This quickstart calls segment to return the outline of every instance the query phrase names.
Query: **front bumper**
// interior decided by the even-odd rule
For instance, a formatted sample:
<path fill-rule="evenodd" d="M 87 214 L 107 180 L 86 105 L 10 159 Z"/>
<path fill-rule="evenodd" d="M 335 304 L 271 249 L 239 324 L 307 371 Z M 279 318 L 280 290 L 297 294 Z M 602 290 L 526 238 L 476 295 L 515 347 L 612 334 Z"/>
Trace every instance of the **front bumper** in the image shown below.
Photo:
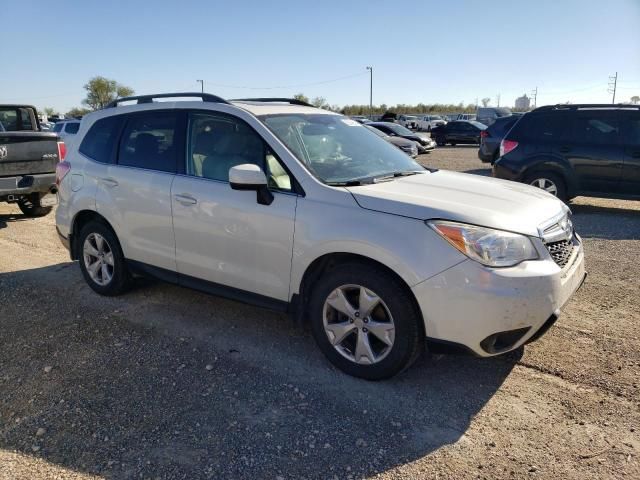
<path fill-rule="evenodd" d="M 560 310 L 581 285 L 586 275 L 581 241 L 576 247 L 568 264 L 562 270 L 550 257 L 542 260 L 523 262 L 515 267 L 496 269 L 487 268 L 471 260 L 467 260 L 413 287 L 413 291 L 422 312 L 428 339 L 433 343 L 456 345 L 484 357 L 496 355 L 510 351 L 538 338 L 552 325 L 560 314 Z"/>

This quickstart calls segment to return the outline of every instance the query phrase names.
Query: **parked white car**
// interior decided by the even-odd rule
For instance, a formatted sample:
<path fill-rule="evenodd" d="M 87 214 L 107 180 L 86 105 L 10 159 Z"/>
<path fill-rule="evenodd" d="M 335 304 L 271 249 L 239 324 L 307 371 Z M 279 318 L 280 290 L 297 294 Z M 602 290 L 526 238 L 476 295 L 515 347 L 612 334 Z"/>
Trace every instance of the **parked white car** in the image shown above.
<path fill-rule="evenodd" d="M 57 230 L 90 287 L 101 295 L 116 295 L 126 290 L 132 275 L 143 274 L 200 290 L 283 311 L 309 323 L 318 346 L 335 366 L 350 374 L 369 379 L 387 378 L 407 368 L 425 348 L 466 350 L 483 357 L 505 353 L 539 337 L 557 320 L 560 310 L 585 279 L 582 239 L 573 230 L 568 207 L 552 195 L 528 185 L 448 171 L 427 169 L 352 119 L 294 101 L 227 101 L 209 94 L 189 94 L 204 101 L 152 102 L 167 94 L 120 99 L 139 103 L 125 106 L 114 105 L 86 116 L 66 158 L 58 167 L 59 203 L 56 216 Z"/>
<path fill-rule="evenodd" d="M 418 122 L 419 120 L 417 116 L 409 115 L 399 115 L 397 118 L 397 123 L 408 129 L 417 129 L 418 127 Z"/>
<path fill-rule="evenodd" d="M 426 131 L 430 132 L 432 128 L 442 125 L 444 125 L 447 123 L 445 119 L 438 115 L 425 115 L 420 117 L 417 123 L 418 130 L 422 131 Z"/>
<path fill-rule="evenodd" d="M 78 132 L 80 125 L 81 121 L 76 119 L 64 119 L 56 122 L 50 130 L 58 134 L 59 137 L 66 142 L 67 142 L 71 139 L 69 138 L 75 136 Z"/>

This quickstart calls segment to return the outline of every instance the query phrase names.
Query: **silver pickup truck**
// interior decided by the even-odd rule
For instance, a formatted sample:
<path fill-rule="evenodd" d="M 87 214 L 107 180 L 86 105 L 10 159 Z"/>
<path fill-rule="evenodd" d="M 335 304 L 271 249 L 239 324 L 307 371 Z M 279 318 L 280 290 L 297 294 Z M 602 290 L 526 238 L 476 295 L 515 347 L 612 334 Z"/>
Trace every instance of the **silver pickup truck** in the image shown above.
<path fill-rule="evenodd" d="M 56 202 L 56 189 L 55 174 L 56 166 L 66 152 L 65 146 L 56 133 L 41 131 L 40 125 L 35 107 L 23 105 L 4 105 L 0 106 L 0 202 L 16 203 L 26 216 L 36 217 L 48 214 Z"/>

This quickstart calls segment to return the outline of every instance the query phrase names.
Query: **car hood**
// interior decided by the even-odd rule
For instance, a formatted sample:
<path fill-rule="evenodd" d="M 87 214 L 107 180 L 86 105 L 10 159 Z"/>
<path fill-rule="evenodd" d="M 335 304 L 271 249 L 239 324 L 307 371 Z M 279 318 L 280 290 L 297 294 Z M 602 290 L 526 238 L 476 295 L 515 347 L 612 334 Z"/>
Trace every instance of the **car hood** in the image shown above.
<path fill-rule="evenodd" d="M 505 230 L 532 236 L 539 236 L 538 227 L 550 219 L 568 210 L 565 204 L 550 194 L 540 189 L 519 183 L 475 175 L 439 170 L 395 179 L 375 184 L 347 187 L 361 208 L 423 220 L 432 219 L 445 219 Z"/>

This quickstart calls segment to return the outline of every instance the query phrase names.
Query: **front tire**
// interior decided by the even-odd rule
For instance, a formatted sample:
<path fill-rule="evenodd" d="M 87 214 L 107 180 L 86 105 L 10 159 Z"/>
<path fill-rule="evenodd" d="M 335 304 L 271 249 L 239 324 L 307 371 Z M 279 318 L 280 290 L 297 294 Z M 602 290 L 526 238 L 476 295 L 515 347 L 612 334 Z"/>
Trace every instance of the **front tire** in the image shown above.
<path fill-rule="evenodd" d="M 446 142 L 444 138 L 440 137 L 436 137 L 436 142 L 437 146 L 442 146 L 440 147 L 446 146 Z"/>
<path fill-rule="evenodd" d="M 561 200 L 566 202 L 568 199 L 567 191 L 565 183 L 561 176 L 552 172 L 541 171 L 539 172 L 533 172 L 527 175 L 524 180 L 524 183 L 540 188 L 555 196 Z"/>
<path fill-rule="evenodd" d="M 77 256 L 84 279 L 94 291 L 104 296 L 116 296 L 127 290 L 131 279 L 118 239 L 111 229 L 103 223 L 95 221 L 91 221 L 81 229 L 77 244 Z"/>
<path fill-rule="evenodd" d="M 418 357 L 424 347 L 424 334 L 421 317 L 418 313 L 408 288 L 381 268 L 361 263 L 352 263 L 338 266 L 327 273 L 315 284 L 310 304 L 310 310 L 313 335 L 319 347 L 332 364 L 349 375 L 370 380 L 379 380 L 391 377 L 408 368 Z"/>
<path fill-rule="evenodd" d="M 22 197 L 18 202 L 18 206 L 22 212 L 25 216 L 33 218 L 45 216 L 51 212 L 52 207 L 43 207 L 41 204 L 41 194 L 37 193 L 35 193 Z"/>

